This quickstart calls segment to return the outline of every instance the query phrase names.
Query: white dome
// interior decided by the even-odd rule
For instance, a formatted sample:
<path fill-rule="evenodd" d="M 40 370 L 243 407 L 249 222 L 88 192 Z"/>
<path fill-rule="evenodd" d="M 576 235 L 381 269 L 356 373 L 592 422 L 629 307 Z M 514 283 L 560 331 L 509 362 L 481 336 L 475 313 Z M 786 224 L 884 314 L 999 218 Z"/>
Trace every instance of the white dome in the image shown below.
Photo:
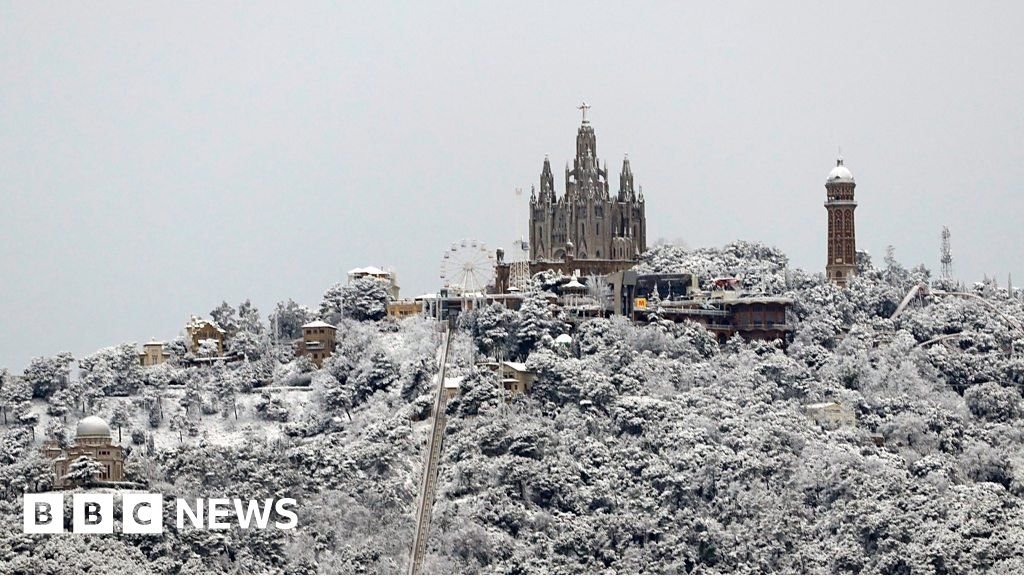
<path fill-rule="evenodd" d="M 90 416 L 82 419 L 78 422 L 76 435 L 79 437 L 88 436 L 92 436 L 111 437 L 111 430 L 109 426 L 103 419 L 96 416 Z"/>
<path fill-rule="evenodd" d="M 835 167 L 830 172 L 827 179 L 828 182 L 840 181 L 841 182 L 853 182 L 854 178 L 852 173 L 848 168 L 844 166 L 842 158 L 839 158 Z"/>

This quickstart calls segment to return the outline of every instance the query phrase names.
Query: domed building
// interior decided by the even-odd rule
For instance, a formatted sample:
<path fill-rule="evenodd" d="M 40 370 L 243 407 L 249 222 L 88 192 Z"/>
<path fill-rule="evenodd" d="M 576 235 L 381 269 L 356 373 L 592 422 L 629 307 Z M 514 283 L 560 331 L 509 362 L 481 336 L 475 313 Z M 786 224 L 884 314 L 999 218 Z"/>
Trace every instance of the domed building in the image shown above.
<path fill-rule="evenodd" d="M 122 447 L 113 442 L 110 426 L 103 419 L 96 416 L 88 416 L 78 421 L 74 443 L 66 449 L 62 449 L 53 442 L 48 442 L 43 449 L 44 455 L 54 460 L 55 488 L 69 488 L 74 486 L 74 482 L 65 478 L 72 463 L 82 456 L 87 456 L 96 461 L 103 467 L 103 471 L 95 480 L 99 482 L 123 482 L 123 467 L 124 457 Z"/>

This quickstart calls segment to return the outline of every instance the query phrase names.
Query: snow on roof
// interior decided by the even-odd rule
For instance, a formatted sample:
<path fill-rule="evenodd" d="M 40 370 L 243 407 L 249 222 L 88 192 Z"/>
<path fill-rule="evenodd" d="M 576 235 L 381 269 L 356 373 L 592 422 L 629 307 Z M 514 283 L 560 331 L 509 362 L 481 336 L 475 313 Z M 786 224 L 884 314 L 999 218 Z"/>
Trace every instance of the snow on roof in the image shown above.
<path fill-rule="evenodd" d="M 310 328 L 327 328 L 336 329 L 335 326 L 320 320 L 317 320 L 306 324 L 302 326 L 303 329 Z"/>
<path fill-rule="evenodd" d="M 828 182 L 838 181 L 843 182 L 854 182 L 854 178 L 851 171 L 843 165 L 843 161 L 841 157 L 837 160 L 837 164 L 830 172 L 827 179 Z"/>
<path fill-rule="evenodd" d="M 507 366 L 518 372 L 528 372 L 527 367 L 525 363 L 519 362 L 506 361 L 502 363 L 502 364 Z"/>
<path fill-rule="evenodd" d="M 576 277 L 574 276 L 571 281 L 567 283 L 562 286 L 564 288 L 575 288 L 577 289 L 582 288 L 586 289 L 586 286 L 578 281 Z"/>
<path fill-rule="evenodd" d="M 76 436 L 80 437 L 93 436 L 110 437 L 111 433 L 109 425 L 102 419 L 96 416 L 88 416 L 78 421 Z"/>
<path fill-rule="evenodd" d="M 460 387 L 463 377 L 459 376 L 454 377 L 446 377 L 444 383 L 444 389 L 457 389 Z"/>
<path fill-rule="evenodd" d="M 391 275 L 391 273 L 378 267 L 370 266 L 369 267 L 355 268 L 349 271 L 348 274 L 351 275 L 365 274 L 366 275 Z"/>
<path fill-rule="evenodd" d="M 200 329 L 205 325 L 209 325 L 221 333 L 225 332 L 222 328 L 213 321 L 204 319 L 193 315 L 186 327 L 189 329 Z"/>
<path fill-rule="evenodd" d="M 792 298 L 778 296 L 774 297 L 770 296 L 741 296 L 734 299 L 724 301 L 723 304 L 733 306 L 739 304 L 758 304 L 763 303 L 788 304 L 792 304 L 796 301 Z"/>

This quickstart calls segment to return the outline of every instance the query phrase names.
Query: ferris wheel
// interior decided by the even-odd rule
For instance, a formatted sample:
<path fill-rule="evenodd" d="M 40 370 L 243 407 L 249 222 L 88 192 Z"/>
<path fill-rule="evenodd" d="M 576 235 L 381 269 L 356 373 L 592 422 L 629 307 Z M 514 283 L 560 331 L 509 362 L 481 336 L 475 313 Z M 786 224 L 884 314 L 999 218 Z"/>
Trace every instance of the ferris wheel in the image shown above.
<path fill-rule="evenodd" d="M 495 265 L 495 257 L 491 250 L 483 243 L 475 240 L 465 239 L 452 244 L 441 259 L 440 274 L 444 287 L 461 294 L 467 294 L 481 292 L 494 279 Z"/>

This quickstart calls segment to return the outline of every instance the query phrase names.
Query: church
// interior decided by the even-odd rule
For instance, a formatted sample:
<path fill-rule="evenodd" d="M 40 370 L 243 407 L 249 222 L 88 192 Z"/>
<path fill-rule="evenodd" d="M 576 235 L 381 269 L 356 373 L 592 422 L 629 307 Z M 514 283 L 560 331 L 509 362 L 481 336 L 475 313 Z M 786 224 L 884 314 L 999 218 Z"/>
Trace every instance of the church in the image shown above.
<path fill-rule="evenodd" d="M 580 108 L 583 114 L 576 140 L 576 155 L 571 169 L 566 163 L 564 193 L 560 197 L 555 189 L 554 179 L 549 158 L 545 158 L 540 178 L 540 188 L 533 187 L 530 199 L 530 259 L 534 262 L 552 262 L 602 260 L 634 263 L 647 248 L 645 206 L 642 189 L 636 189 L 628 155 L 624 158 L 617 193 L 611 194 L 607 162 L 602 168 L 598 157 L 595 131 L 587 118 L 588 105 L 584 103 Z"/>

